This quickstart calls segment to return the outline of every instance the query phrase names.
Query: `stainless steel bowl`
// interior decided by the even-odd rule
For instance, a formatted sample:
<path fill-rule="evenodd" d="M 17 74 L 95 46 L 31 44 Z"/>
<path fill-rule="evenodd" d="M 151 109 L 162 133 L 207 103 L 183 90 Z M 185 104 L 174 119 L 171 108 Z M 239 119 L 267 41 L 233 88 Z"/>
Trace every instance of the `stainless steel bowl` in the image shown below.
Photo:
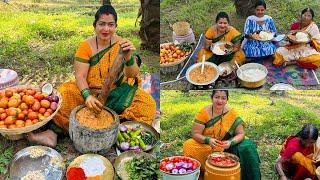
<path fill-rule="evenodd" d="M 45 179 L 47 179 L 62 180 L 64 176 L 65 172 L 65 165 L 62 157 L 58 152 L 53 149 L 49 147 L 43 146 L 31 146 L 21 150 L 15 154 L 10 165 L 10 179 L 13 180 L 19 180 L 23 177 L 30 171 L 41 171 L 41 172 L 45 177 Z M 30 153 L 32 150 L 37 148 L 41 148 L 44 152 L 43 155 L 34 158 L 30 157 Z M 58 166 L 54 163 L 51 162 L 52 158 L 57 158 L 61 164 L 59 164 L 63 166 Z"/>
<path fill-rule="evenodd" d="M 219 73 L 220 76 L 225 77 L 229 75 L 235 70 L 230 62 L 224 62 L 218 65 Z"/>
<path fill-rule="evenodd" d="M 146 145 L 146 149 L 143 151 L 147 152 L 152 150 L 157 144 L 160 140 L 160 134 L 151 126 L 145 123 L 142 123 L 134 121 L 128 121 L 121 123 L 121 125 L 125 125 L 126 127 L 135 128 L 135 129 L 138 128 L 142 128 L 145 132 L 149 132 L 150 133 L 154 136 L 157 141 L 155 144 L 151 145 Z"/>

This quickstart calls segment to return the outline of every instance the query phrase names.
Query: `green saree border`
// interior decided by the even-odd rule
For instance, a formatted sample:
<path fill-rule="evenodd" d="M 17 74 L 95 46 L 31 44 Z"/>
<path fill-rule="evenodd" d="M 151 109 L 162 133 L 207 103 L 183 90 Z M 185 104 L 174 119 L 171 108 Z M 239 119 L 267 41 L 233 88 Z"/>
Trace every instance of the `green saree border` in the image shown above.
<path fill-rule="evenodd" d="M 211 127 L 216 123 L 227 113 L 229 112 L 226 112 L 210 120 L 205 124 L 205 128 L 210 128 Z"/>
<path fill-rule="evenodd" d="M 99 63 L 101 59 L 104 55 L 106 53 L 113 47 L 115 43 L 110 46 L 100 51 L 90 58 L 89 62 L 90 66 L 93 66 Z"/>

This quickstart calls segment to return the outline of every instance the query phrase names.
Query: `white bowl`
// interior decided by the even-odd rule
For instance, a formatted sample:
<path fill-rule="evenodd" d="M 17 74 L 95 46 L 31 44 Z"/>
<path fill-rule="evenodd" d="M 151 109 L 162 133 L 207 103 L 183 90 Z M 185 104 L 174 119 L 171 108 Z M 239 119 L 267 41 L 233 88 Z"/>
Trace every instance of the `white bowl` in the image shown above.
<path fill-rule="evenodd" d="M 240 80 L 248 82 L 257 82 L 262 80 L 265 79 L 268 73 L 268 71 L 266 67 L 260 64 L 256 63 L 248 63 L 241 66 L 240 67 L 237 71 L 237 76 Z M 262 73 L 264 74 L 257 77 L 255 73 L 255 71 L 258 73 Z M 247 79 L 250 78 L 252 79 Z"/>
<path fill-rule="evenodd" d="M 214 68 L 216 72 L 214 77 L 211 78 L 213 79 L 207 82 L 201 83 L 199 83 L 195 82 L 190 79 L 190 72 L 194 69 L 198 67 L 201 67 L 202 63 L 198 63 L 194 64 L 190 67 L 188 69 L 186 73 L 186 77 L 189 82 L 195 85 L 206 85 L 214 83 L 218 78 L 219 76 L 219 71 L 217 65 L 213 63 L 209 62 L 204 62 L 206 66 L 207 65 L 208 65 Z"/>

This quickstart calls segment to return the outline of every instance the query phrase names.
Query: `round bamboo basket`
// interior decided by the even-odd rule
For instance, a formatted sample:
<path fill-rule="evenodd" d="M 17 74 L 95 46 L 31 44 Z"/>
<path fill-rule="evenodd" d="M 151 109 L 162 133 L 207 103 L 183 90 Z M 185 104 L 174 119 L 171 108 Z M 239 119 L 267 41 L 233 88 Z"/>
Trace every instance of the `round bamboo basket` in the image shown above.
<path fill-rule="evenodd" d="M 26 133 L 36 130 L 48 123 L 56 114 L 60 108 L 62 103 L 62 97 L 60 93 L 54 89 L 53 90 L 52 94 L 58 96 L 59 98 L 58 106 L 56 110 L 48 117 L 42 121 L 39 122 L 30 126 L 28 126 L 20 128 L 10 129 L 4 128 L 0 128 L 0 134 L 1 134 L 8 139 L 13 140 L 18 140 L 23 138 L 23 134 Z M 25 88 L 31 88 L 36 90 L 40 90 L 40 88 L 37 88 L 33 86 L 21 85 L 20 86 L 10 87 L 10 89 Z M 5 90 L 1 90 L 0 92 L 3 91 Z"/>
<path fill-rule="evenodd" d="M 183 21 L 181 22 L 177 22 L 172 25 L 172 28 L 175 33 L 179 36 L 184 36 L 188 34 L 189 33 L 190 25 L 188 22 Z"/>

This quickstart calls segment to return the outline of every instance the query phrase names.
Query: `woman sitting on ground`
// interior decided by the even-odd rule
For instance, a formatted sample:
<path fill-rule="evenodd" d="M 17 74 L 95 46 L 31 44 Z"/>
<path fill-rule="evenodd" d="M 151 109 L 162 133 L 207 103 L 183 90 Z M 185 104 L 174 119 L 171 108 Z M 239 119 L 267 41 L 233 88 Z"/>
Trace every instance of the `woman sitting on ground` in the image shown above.
<path fill-rule="evenodd" d="M 311 42 L 306 44 L 290 44 L 283 47 L 279 47 L 275 53 L 274 64 L 280 66 L 278 65 L 296 64 L 304 68 L 310 68 L 314 69 L 320 67 L 320 35 L 319 30 L 317 25 L 313 22 L 314 12 L 311 8 L 307 8 L 302 11 L 300 21 L 296 22 L 291 25 L 291 31 L 300 31 L 305 32 L 311 36 Z"/>
<path fill-rule="evenodd" d="M 306 124 L 299 133 L 294 136 L 289 136 L 286 140 L 283 146 L 276 164 L 276 169 L 280 180 L 285 180 L 289 179 L 294 180 L 303 180 L 307 178 L 315 179 L 315 170 L 316 168 L 312 158 L 314 151 L 314 145 L 318 137 L 318 130 L 315 126 L 311 124 Z"/>
<path fill-rule="evenodd" d="M 276 46 L 270 41 L 260 41 L 253 39 L 253 34 L 259 31 L 268 31 L 273 33 L 277 33 L 277 30 L 274 22 L 271 16 L 265 15 L 266 8 L 266 4 L 265 2 L 260 0 L 255 5 L 255 15 L 252 15 L 248 17 L 245 23 L 244 32 L 246 38 L 245 39 L 242 44 L 243 44 L 243 49 L 247 58 L 252 60 L 261 59 L 265 59 L 272 56 L 276 50 Z"/>
<path fill-rule="evenodd" d="M 197 62 L 201 62 L 204 55 L 205 55 L 206 62 L 207 61 L 212 62 L 218 65 L 222 63 L 223 62 L 230 61 L 234 63 L 236 60 L 238 64 L 242 64 L 245 60 L 245 56 L 243 51 L 240 47 L 242 36 L 235 28 L 228 24 L 230 23 L 230 22 L 228 14 L 224 12 L 219 12 L 216 17 L 216 24 L 210 27 L 207 31 L 205 35 L 205 43 L 203 48 L 199 51 Z M 211 45 L 220 41 L 230 42 L 233 44 L 232 49 L 232 53 L 228 55 L 216 55 L 212 53 L 211 49 Z"/>
<path fill-rule="evenodd" d="M 259 168 L 260 162 L 255 143 L 245 137 L 245 133 L 244 129 L 245 125 L 242 119 L 238 115 L 235 110 L 228 107 L 227 103 L 229 95 L 227 90 L 213 90 L 211 97 L 212 101 L 212 104 L 205 107 L 198 113 L 192 127 L 192 139 L 187 140 L 183 145 L 183 151 L 184 155 L 197 159 L 201 164 L 201 170 L 203 171 L 205 166 L 205 162 L 209 154 L 214 152 L 225 151 L 236 155 L 240 158 L 241 174 L 241 180 L 257 180 L 261 179 L 260 170 Z"/>
<path fill-rule="evenodd" d="M 89 38 L 81 43 L 75 55 L 75 59 L 74 64 L 76 80 L 62 84 L 58 89 L 62 96 L 63 101 L 60 109 L 54 118 L 54 122 L 67 133 L 69 129 L 69 116 L 72 110 L 77 106 L 84 104 L 90 109 L 96 112 L 100 112 L 104 104 L 118 113 L 121 119 L 131 120 L 143 122 L 151 125 L 156 115 L 156 105 L 154 99 L 149 94 L 139 87 L 136 88 L 133 85 L 142 83 L 139 77 L 140 73 L 136 60 L 132 53 L 136 49 L 131 42 L 116 35 L 117 23 L 117 14 L 114 8 L 109 5 L 104 5 L 99 8 L 95 15 L 95 19 L 93 25 L 95 32 L 95 36 Z M 112 78 L 116 79 L 117 83 L 112 86 L 110 94 L 117 95 L 122 95 L 120 99 L 115 96 L 108 96 L 107 102 L 100 102 L 97 97 L 101 90 L 107 77 L 113 72 L 114 63 L 121 52 L 121 48 L 123 52 L 123 63 L 119 64 L 122 70 L 118 76 Z M 40 144 L 48 145 L 54 147 L 56 144 L 56 136 L 54 136 L 52 131 L 49 130 L 40 134 L 29 134 L 29 140 Z M 125 82 L 129 85 L 120 86 Z M 119 111 L 122 107 L 126 108 Z M 113 104 L 108 104 L 113 101 Z"/>

